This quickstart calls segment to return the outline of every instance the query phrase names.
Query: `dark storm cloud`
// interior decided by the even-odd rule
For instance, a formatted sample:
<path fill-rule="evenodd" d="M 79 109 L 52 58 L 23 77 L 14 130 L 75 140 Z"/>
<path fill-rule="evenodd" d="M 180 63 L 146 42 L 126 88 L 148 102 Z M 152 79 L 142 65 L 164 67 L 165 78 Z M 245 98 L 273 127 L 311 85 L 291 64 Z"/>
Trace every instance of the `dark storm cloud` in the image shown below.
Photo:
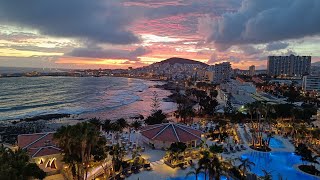
<path fill-rule="evenodd" d="M 287 48 L 289 45 L 289 43 L 283 42 L 271 42 L 273 43 L 269 43 L 266 47 L 266 48 L 267 51 L 271 51 L 283 49 Z"/>
<path fill-rule="evenodd" d="M 241 7 L 237 13 L 226 13 L 220 18 L 212 20 L 211 34 L 207 40 L 215 43 L 217 48 L 224 50 L 233 45 L 242 44 L 254 44 L 265 43 L 289 39 L 293 39 L 320 34 L 320 25 L 319 21 L 320 17 L 320 0 L 244 0 Z"/>
<path fill-rule="evenodd" d="M 126 29 L 128 24 L 132 21 L 132 16 L 128 15 L 126 10 L 117 0 L 107 0 L 103 1 L 99 0 L 92 1 L 88 0 L 29 0 L 25 1 L 15 0 L 0 0 L 0 23 L 25 27 L 34 28 L 38 30 L 43 34 L 54 36 L 63 37 L 81 38 L 87 40 L 92 40 L 96 42 L 119 44 L 126 44 L 138 42 L 139 40 L 134 34 Z"/>
<path fill-rule="evenodd" d="M 62 53 L 67 49 L 72 47 L 53 47 L 55 48 L 42 47 L 31 45 L 10 45 L 8 46 L 4 46 L 4 48 L 8 48 L 17 50 L 22 51 L 28 51 L 39 52 L 56 53 Z"/>
<path fill-rule="evenodd" d="M 254 47 L 251 45 L 242 45 L 238 47 L 240 48 L 239 49 L 245 53 L 246 55 L 250 55 L 259 54 L 263 52 L 263 49 L 259 49 Z"/>
<path fill-rule="evenodd" d="M 241 0 L 203 0 L 199 1 L 191 0 L 186 0 L 180 2 L 176 4 L 170 4 L 168 5 L 166 1 L 163 1 L 163 6 L 155 8 L 151 8 L 147 10 L 145 16 L 152 19 L 162 18 L 164 17 L 181 15 L 186 14 L 202 14 L 200 15 L 209 14 L 218 16 L 226 12 L 234 11 L 235 10 L 239 8 L 241 4 Z"/>
<path fill-rule="evenodd" d="M 2 33 L 0 31 L 0 39 L 3 40 L 15 42 L 20 42 L 24 40 L 33 39 L 39 37 L 35 34 L 31 33 L 19 32 L 20 33 L 16 32 L 13 32 L 8 34 Z M 1 25 L 0 28 L 2 28 Z"/>
<path fill-rule="evenodd" d="M 114 49 L 103 49 L 99 47 L 94 47 L 96 48 L 79 48 L 73 49 L 71 52 L 64 54 L 68 56 L 81 57 L 93 58 L 106 59 L 126 59 L 132 61 L 137 61 L 139 56 L 143 56 L 143 55 L 151 53 L 151 50 L 148 49 L 143 47 L 139 47 L 132 51 L 128 50 Z"/>

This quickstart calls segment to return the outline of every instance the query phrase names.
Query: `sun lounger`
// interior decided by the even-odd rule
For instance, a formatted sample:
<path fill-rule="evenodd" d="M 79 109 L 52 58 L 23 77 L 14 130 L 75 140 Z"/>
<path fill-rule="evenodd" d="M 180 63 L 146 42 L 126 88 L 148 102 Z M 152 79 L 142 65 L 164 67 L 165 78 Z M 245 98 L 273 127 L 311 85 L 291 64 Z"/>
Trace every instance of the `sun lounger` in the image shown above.
<path fill-rule="evenodd" d="M 242 150 L 246 150 L 247 148 L 242 145 L 240 145 L 240 147 Z"/>
<path fill-rule="evenodd" d="M 230 148 L 230 152 L 235 153 L 237 152 L 231 147 Z"/>
<path fill-rule="evenodd" d="M 226 149 L 225 147 L 223 152 L 226 154 L 230 154 L 230 153 L 227 148 Z"/>
<path fill-rule="evenodd" d="M 152 170 L 151 165 L 150 167 L 150 163 L 146 163 L 148 164 L 144 164 L 143 168 L 149 171 Z"/>

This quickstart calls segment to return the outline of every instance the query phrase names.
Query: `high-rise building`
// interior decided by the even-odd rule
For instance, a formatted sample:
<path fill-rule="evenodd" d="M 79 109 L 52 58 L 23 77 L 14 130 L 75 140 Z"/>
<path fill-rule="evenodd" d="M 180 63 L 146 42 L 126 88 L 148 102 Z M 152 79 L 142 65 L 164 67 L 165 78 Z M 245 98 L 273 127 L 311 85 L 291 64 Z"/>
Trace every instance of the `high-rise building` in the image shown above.
<path fill-rule="evenodd" d="M 212 83 L 217 84 L 219 84 L 223 82 L 229 81 L 231 76 L 231 66 L 230 62 L 224 62 L 222 63 L 213 65 L 208 68 L 208 72 L 209 71 L 213 72 L 209 74 L 213 77 L 209 77 L 208 79 L 212 79 Z"/>
<path fill-rule="evenodd" d="M 249 67 L 249 74 L 250 76 L 254 76 L 255 74 L 255 66 L 253 65 Z"/>
<path fill-rule="evenodd" d="M 302 89 L 307 92 L 311 92 L 311 91 L 320 93 L 320 76 L 313 76 L 309 75 L 307 76 L 303 76 L 302 83 Z"/>
<path fill-rule="evenodd" d="M 301 76 L 305 75 L 310 74 L 311 62 L 311 56 L 297 56 L 291 55 L 289 56 L 269 56 L 268 59 L 268 63 L 267 67 L 268 75 L 275 76 L 283 75 L 286 76 Z"/>

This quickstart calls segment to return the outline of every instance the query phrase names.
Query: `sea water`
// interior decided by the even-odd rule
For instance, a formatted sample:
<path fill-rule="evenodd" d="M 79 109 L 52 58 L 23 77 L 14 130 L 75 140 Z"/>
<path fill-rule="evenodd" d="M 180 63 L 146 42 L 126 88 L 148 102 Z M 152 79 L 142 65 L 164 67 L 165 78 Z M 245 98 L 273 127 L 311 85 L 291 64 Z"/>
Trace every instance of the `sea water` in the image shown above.
<path fill-rule="evenodd" d="M 101 118 L 119 118 L 123 116 L 128 116 L 136 114 L 147 114 L 150 110 L 151 99 L 153 91 L 157 91 L 160 99 L 170 95 L 170 92 L 150 87 L 161 82 L 154 82 L 138 79 L 115 77 L 15 77 L 11 78 L 0 78 L 0 120 L 7 120 L 25 118 L 39 115 L 64 113 L 71 114 L 79 114 L 88 117 L 92 117 L 97 116 Z M 161 107 L 165 112 L 175 108 L 175 103 L 163 102 Z"/>

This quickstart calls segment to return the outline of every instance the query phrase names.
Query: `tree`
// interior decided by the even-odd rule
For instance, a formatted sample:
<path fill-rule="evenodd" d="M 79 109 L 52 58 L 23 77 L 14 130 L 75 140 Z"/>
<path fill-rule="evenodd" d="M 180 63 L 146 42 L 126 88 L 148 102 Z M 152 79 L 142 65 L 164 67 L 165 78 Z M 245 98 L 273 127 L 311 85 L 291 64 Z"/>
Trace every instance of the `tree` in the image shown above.
<path fill-rule="evenodd" d="M 262 179 L 265 180 L 272 180 L 272 176 L 271 171 L 268 171 L 263 169 L 262 171 L 264 175 L 263 177 L 262 175 Z"/>
<path fill-rule="evenodd" d="M 100 127 L 102 124 L 100 120 L 101 119 L 96 118 L 92 118 L 88 120 L 90 121 L 89 122 L 94 125 L 97 129 L 100 129 Z"/>
<path fill-rule="evenodd" d="M 43 179 L 46 177 L 46 173 L 41 169 L 34 163 L 30 163 L 29 161 L 30 159 L 26 151 L 21 149 L 14 151 L 2 145 L 0 147 L 0 179 L 24 180 L 33 179 L 33 178 L 38 179 Z"/>
<path fill-rule="evenodd" d="M 202 112 L 200 113 L 204 113 L 208 115 L 213 115 L 214 111 L 215 113 L 216 106 L 218 106 L 218 103 L 216 99 L 212 99 L 208 96 L 204 96 L 206 97 L 200 99 L 199 104 L 200 108 L 201 107 L 200 111 Z"/>
<path fill-rule="evenodd" d="M 108 132 L 112 130 L 112 125 L 111 120 L 107 119 L 106 119 L 103 124 L 103 126 L 102 126 L 104 131 Z"/>
<path fill-rule="evenodd" d="M 179 154 L 183 153 L 186 149 L 187 147 L 185 143 L 181 142 L 175 142 L 173 143 L 172 143 L 168 149 L 170 159 L 174 161 L 176 161 L 178 158 Z"/>
<path fill-rule="evenodd" d="M 251 172 L 251 167 L 256 165 L 255 164 L 255 163 L 250 161 L 248 158 L 235 158 L 240 161 L 240 165 L 238 167 L 243 173 L 245 175 L 245 177 L 249 169 Z"/>
<path fill-rule="evenodd" d="M 141 127 L 141 123 L 139 121 L 135 121 L 130 125 L 136 130 L 137 130 Z"/>
<path fill-rule="evenodd" d="M 218 93 L 218 91 L 217 90 L 214 90 L 210 91 L 210 98 L 212 99 L 217 97 Z"/>
<path fill-rule="evenodd" d="M 253 114 L 256 113 L 257 113 L 257 109 L 258 105 L 257 102 L 253 102 L 253 103 L 246 104 L 246 109 L 249 114 L 250 114 L 251 126 L 252 131 L 253 129 L 252 136 L 252 144 L 254 148 L 255 145 L 256 132 L 255 127 L 253 121 Z"/>
<path fill-rule="evenodd" d="M 215 153 L 222 153 L 223 151 L 223 147 L 221 144 L 220 146 L 215 144 L 211 146 L 210 147 L 210 152 Z"/>
<path fill-rule="evenodd" d="M 158 124 L 165 123 L 169 121 L 166 119 L 166 115 L 161 111 L 163 110 L 159 110 L 153 113 L 148 117 L 145 119 L 145 123 L 149 125 Z"/>
<path fill-rule="evenodd" d="M 151 99 L 152 101 L 151 108 L 152 108 L 151 112 L 152 110 L 152 113 L 154 113 L 158 111 L 160 107 L 160 100 L 158 96 L 158 94 L 155 90 L 153 93 L 153 98 Z"/>
<path fill-rule="evenodd" d="M 112 161 L 113 169 L 114 171 L 118 171 L 120 170 L 124 155 L 124 149 L 119 146 L 121 145 L 117 144 L 113 146 L 112 146 L 110 150 L 109 149 L 109 153 L 112 157 Z"/>
<path fill-rule="evenodd" d="M 109 150 L 106 145 L 106 140 L 103 138 L 99 138 L 98 142 L 97 143 L 97 147 L 96 145 L 94 149 L 92 149 L 93 160 L 96 162 L 100 162 L 102 169 L 103 167 L 104 173 L 106 176 L 107 174 L 107 168 L 108 170 L 107 164 L 108 152 Z"/>
<path fill-rule="evenodd" d="M 187 106 L 183 107 L 179 112 L 178 110 L 181 120 L 182 118 L 183 123 L 185 123 L 186 125 L 187 121 L 187 120 L 190 116 L 192 119 L 195 115 L 195 113 L 192 107 L 193 106 Z"/>
<path fill-rule="evenodd" d="M 121 131 L 125 128 L 129 126 L 129 125 L 125 119 L 123 118 L 119 118 L 121 119 L 116 120 L 115 125 L 116 123 L 119 129 L 119 131 Z"/>
<path fill-rule="evenodd" d="M 224 167 L 218 157 L 212 154 L 208 151 L 203 151 L 201 152 L 202 156 L 198 162 L 200 168 L 204 170 L 205 174 L 205 180 L 208 173 L 209 179 L 209 180 L 213 180 L 214 179 L 219 180 L 222 174 L 227 171 L 224 168 Z"/>
<path fill-rule="evenodd" d="M 172 143 L 170 146 L 168 150 L 175 153 L 180 153 L 184 152 L 187 147 L 185 143 L 181 142 L 174 142 L 176 143 Z"/>
<path fill-rule="evenodd" d="M 200 173 L 204 173 L 201 168 L 202 167 L 198 167 L 198 168 L 194 166 L 196 165 L 191 165 L 191 169 L 193 169 L 187 173 L 186 176 L 187 177 L 191 175 L 195 175 L 196 180 L 198 180 L 198 176 Z"/>
<path fill-rule="evenodd" d="M 313 164 L 310 165 L 314 168 L 314 164 L 319 164 L 319 162 L 317 160 L 319 156 L 314 156 L 312 155 L 312 151 L 304 144 L 300 143 L 300 145 L 299 143 L 295 150 L 295 154 L 299 155 L 300 157 L 301 155 L 301 160 L 303 161 L 307 161 Z"/>
<path fill-rule="evenodd" d="M 234 110 L 230 99 L 229 97 L 226 103 L 226 105 L 224 109 L 224 113 L 228 115 L 229 114 L 231 114 Z"/>
<path fill-rule="evenodd" d="M 98 132 L 93 124 L 86 122 L 82 122 L 84 123 L 79 123 L 73 126 L 63 126 L 57 130 L 54 135 L 54 139 L 57 143 L 58 147 L 63 150 L 63 161 L 71 167 L 71 171 L 74 177 L 79 180 L 84 178 L 83 177 L 87 178 L 87 174 L 90 163 L 94 155 L 95 151 L 94 149 L 99 148 L 104 143 L 100 143 L 104 137 L 101 137 L 99 131 Z"/>

